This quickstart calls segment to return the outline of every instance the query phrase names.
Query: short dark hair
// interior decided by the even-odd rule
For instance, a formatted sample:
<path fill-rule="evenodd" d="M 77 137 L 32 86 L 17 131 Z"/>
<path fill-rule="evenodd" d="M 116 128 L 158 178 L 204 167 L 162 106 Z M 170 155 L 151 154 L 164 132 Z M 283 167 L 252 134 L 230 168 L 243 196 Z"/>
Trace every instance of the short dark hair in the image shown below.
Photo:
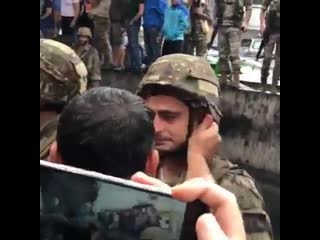
<path fill-rule="evenodd" d="M 154 134 L 153 121 L 152 116 L 145 107 L 141 98 L 127 91 L 114 88 L 104 87 L 97 87 L 89 90 L 82 95 L 74 97 L 64 109 L 60 117 L 57 132 L 57 140 L 58 150 L 65 164 L 122 178 L 127 178 L 138 171 L 143 171 L 145 167 L 147 156 L 151 151 L 153 146 Z"/>

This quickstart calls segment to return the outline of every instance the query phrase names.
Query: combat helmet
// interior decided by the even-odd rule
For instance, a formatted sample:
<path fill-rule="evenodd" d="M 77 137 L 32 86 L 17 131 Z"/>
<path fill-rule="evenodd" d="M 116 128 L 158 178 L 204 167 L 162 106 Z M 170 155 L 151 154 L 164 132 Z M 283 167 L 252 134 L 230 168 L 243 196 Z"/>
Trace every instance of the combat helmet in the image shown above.
<path fill-rule="evenodd" d="M 220 109 L 220 90 L 218 81 L 216 76 L 209 64 L 204 58 L 182 54 L 171 54 L 158 58 L 149 68 L 138 87 L 137 94 L 143 98 L 154 95 L 160 94 L 164 94 L 173 96 L 185 103 L 192 109 L 203 109 L 208 113 L 210 113 L 218 124 L 222 116 Z"/>
<path fill-rule="evenodd" d="M 86 27 L 80 27 L 78 30 L 77 35 L 84 36 L 86 36 L 90 38 L 90 39 L 92 38 L 92 34 L 90 28 Z"/>
<path fill-rule="evenodd" d="M 40 39 L 40 102 L 47 102 L 53 104 L 65 104 L 73 97 L 85 91 L 87 86 L 87 70 L 84 64 L 74 51 L 69 47 L 57 41 L 46 39 Z"/>

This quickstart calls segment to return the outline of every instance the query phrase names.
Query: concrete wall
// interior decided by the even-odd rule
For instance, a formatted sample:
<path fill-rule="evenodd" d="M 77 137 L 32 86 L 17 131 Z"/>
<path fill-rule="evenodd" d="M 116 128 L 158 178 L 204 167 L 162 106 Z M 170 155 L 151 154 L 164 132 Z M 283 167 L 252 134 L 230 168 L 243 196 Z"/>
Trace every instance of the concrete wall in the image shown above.
<path fill-rule="evenodd" d="M 220 128 L 223 139 L 220 151 L 222 155 L 235 162 L 239 162 L 252 167 L 276 174 L 280 174 L 280 95 L 249 91 L 237 90 L 230 88 L 224 88 L 222 91 L 222 109 L 224 116 L 222 120 Z"/>

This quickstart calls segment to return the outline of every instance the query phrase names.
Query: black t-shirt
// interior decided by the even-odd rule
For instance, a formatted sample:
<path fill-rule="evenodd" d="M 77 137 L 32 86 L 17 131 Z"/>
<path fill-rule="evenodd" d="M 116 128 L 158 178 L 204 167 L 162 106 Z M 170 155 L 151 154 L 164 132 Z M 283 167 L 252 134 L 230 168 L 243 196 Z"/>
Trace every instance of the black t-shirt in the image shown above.
<path fill-rule="evenodd" d="M 110 16 L 110 20 L 113 22 L 124 22 L 127 18 L 129 7 L 129 1 L 131 0 L 112 0 L 111 3 L 109 12 Z"/>
<path fill-rule="evenodd" d="M 145 0 L 130 0 L 129 11 L 128 16 L 129 20 L 130 20 L 135 17 L 139 10 L 139 6 L 140 4 L 144 4 Z"/>

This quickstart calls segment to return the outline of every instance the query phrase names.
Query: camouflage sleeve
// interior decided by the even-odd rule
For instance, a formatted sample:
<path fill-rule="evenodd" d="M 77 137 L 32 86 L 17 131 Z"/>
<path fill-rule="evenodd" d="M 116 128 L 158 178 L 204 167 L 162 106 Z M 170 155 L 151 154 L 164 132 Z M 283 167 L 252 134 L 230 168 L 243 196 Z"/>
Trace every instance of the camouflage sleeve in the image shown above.
<path fill-rule="evenodd" d="M 211 18 L 211 23 L 214 19 L 213 18 L 213 5 L 211 1 L 213 0 L 208 0 L 204 7 L 204 13 L 210 20 Z"/>
<path fill-rule="evenodd" d="M 87 64 L 88 72 L 88 79 L 90 79 L 92 81 L 98 81 L 102 80 L 101 75 L 101 70 L 100 61 L 98 53 L 96 49 L 94 49 L 88 60 L 88 66 Z"/>
<path fill-rule="evenodd" d="M 273 239 L 272 229 L 270 220 L 268 215 L 264 209 L 264 201 L 255 184 L 252 178 L 246 171 L 239 169 L 232 169 L 227 172 L 220 181 L 220 185 L 230 191 L 234 193 L 237 198 L 238 203 L 241 210 L 247 235 L 247 240 L 269 240 Z"/>
<path fill-rule="evenodd" d="M 270 5 L 271 4 L 271 0 L 263 0 L 261 8 L 263 11 L 266 11 Z"/>

